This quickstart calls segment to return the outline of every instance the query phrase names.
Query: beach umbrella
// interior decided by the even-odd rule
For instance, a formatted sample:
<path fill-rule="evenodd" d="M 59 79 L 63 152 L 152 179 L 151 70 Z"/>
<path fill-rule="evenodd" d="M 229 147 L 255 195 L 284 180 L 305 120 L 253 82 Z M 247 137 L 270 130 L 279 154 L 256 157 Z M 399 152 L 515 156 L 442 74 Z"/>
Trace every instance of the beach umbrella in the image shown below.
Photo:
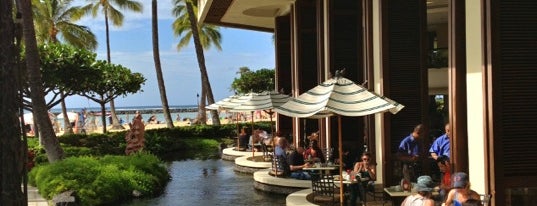
<path fill-rule="evenodd" d="M 78 117 L 78 113 L 74 112 L 68 112 L 66 113 L 68 118 L 70 122 L 75 122 L 75 121 Z M 64 117 L 63 113 L 61 113 L 57 115 L 57 119 L 63 119 Z"/>
<path fill-rule="evenodd" d="M 286 116 L 304 118 L 320 118 L 334 116 L 338 116 L 338 127 L 339 159 L 342 160 L 342 143 L 341 116 L 348 116 L 353 117 L 362 116 L 389 111 L 393 114 L 395 114 L 405 107 L 404 106 L 392 100 L 372 92 L 348 79 L 341 77 L 343 71 L 337 71 L 335 77 L 326 81 L 302 94 L 297 97 L 290 100 L 274 110 L 279 113 Z M 340 202 L 343 203 L 343 187 L 340 187 Z M 339 173 L 342 174 L 342 165 L 340 162 L 339 167 Z M 342 178 L 340 178 L 340 185 L 342 185 Z"/>
<path fill-rule="evenodd" d="M 31 113 L 27 113 L 23 114 L 24 123 L 25 125 L 28 124 L 34 124 L 34 122 L 33 113 L 29 112 Z M 49 112 L 49 117 L 51 120 L 52 122 L 56 117 L 56 115 L 52 114 L 54 113 Z"/>
<path fill-rule="evenodd" d="M 269 114 L 271 125 L 271 134 L 274 136 L 274 131 L 272 123 L 272 115 L 274 114 L 273 109 L 277 108 L 289 101 L 290 97 L 289 95 L 284 94 L 274 91 L 265 91 L 267 92 L 255 93 L 249 93 L 246 95 L 239 97 L 240 104 L 234 107 L 230 108 L 230 111 L 235 112 L 251 112 L 252 120 L 252 132 L 254 128 L 254 111 L 258 111 L 261 110 Z M 252 158 L 254 158 L 255 152 L 252 147 Z M 272 145 L 274 148 L 274 138 L 272 139 Z"/>

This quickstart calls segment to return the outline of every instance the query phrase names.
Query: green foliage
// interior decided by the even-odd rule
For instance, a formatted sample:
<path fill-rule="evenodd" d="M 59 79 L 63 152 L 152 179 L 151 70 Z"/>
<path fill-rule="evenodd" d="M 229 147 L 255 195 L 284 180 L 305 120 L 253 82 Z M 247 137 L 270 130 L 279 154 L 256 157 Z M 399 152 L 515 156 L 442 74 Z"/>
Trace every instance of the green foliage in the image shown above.
<path fill-rule="evenodd" d="M 98 205 L 115 203 L 130 198 L 133 191 L 136 190 L 145 196 L 151 196 L 161 192 L 169 178 L 167 171 L 163 164 L 156 156 L 145 153 L 140 153 L 130 156 L 105 156 L 101 158 L 91 157 L 71 157 L 55 163 L 42 165 L 35 168 L 29 173 L 29 183 L 37 186 L 42 196 L 49 199 L 63 192 L 71 190 L 75 191 L 81 205 Z"/>
<path fill-rule="evenodd" d="M 80 93 L 80 95 L 84 96 L 100 104 L 102 103 L 106 103 L 117 97 L 135 93 L 141 90 L 141 86 L 145 83 L 146 80 L 141 73 L 133 73 L 127 68 L 121 65 L 111 64 L 102 60 L 98 60 L 92 66 L 99 71 L 99 77 L 92 80 L 90 87 L 88 87 L 86 91 Z"/>
<path fill-rule="evenodd" d="M 179 42 L 176 47 L 178 51 L 179 50 L 187 46 L 192 40 L 193 36 L 192 29 L 185 3 L 189 0 L 173 0 L 172 3 L 174 6 L 172 13 L 176 18 L 172 24 L 173 31 L 175 36 L 180 38 Z M 198 22 L 199 29 L 198 33 L 200 41 L 202 47 L 206 50 L 210 49 L 213 45 L 219 50 L 221 50 L 221 35 L 219 31 L 220 27 L 213 25 L 205 24 Z M 197 5 L 197 1 L 190 1 L 192 4 L 195 15 L 198 10 Z"/>
<path fill-rule="evenodd" d="M 247 67 L 241 67 L 238 73 L 240 73 L 240 78 L 235 78 L 232 83 L 231 87 L 236 93 L 241 94 L 245 94 L 251 92 L 259 93 L 265 91 L 271 91 L 275 90 L 274 77 L 275 79 L 275 73 L 274 69 L 260 69 L 254 72 L 250 71 Z"/>
<path fill-rule="evenodd" d="M 163 159 L 206 158 L 211 158 L 216 157 L 221 142 L 227 145 L 235 143 L 234 139 L 237 135 L 237 128 L 245 127 L 251 127 L 250 123 L 241 123 L 237 125 L 233 124 L 227 124 L 219 126 L 205 125 L 200 125 L 184 127 L 166 128 L 146 130 L 145 135 L 146 142 L 144 150 Z M 126 144 L 124 139 L 126 131 L 103 134 L 72 134 L 60 136 L 58 138 L 65 152 L 66 157 L 89 156 L 120 155 L 124 154 Z M 38 145 L 38 140 L 35 138 L 30 138 L 28 144 L 30 149 L 36 154 L 35 161 L 38 165 L 48 162 L 44 149 Z M 254 127 L 270 131 L 270 122 L 256 122 Z"/>
<path fill-rule="evenodd" d="M 63 99 L 59 94 L 61 90 L 64 94 L 64 97 L 70 96 L 87 89 L 96 78 L 98 78 L 99 72 L 91 65 L 95 62 L 96 54 L 90 51 L 83 49 L 79 49 L 72 46 L 60 44 L 54 44 L 50 44 L 40 45 L 38 49 L 39 53 L 43 86 L 43 90 L 45 94 L 53 93 L 52 98 L 46 105 L 50 108 L 58 104 Z M 30 89 L 24 89 L 23 93 L 25 97 L 30 97 Z M 24 88 L 29 88 L 29 83 L 26 79 Z M 26 107 L 32 107 L 32 104 L 27 104 Z"/>
<path fill-rule="evenodd" d="M 32 0 L 34 19 L 34 23 L 37 41 L 40 43 L 54 43 L 60 41 L 60 37 L 61 37 L 62 42 L 72 45 L 78 48 L 84 48 L 90 50 L 95 50 L 98 44 L 96 36 L 91 31 L 88 27 L 81 25 L 77 25 L 73 17 L 82 10 L 80 6 L 71 6 L 72 0 Z"/>

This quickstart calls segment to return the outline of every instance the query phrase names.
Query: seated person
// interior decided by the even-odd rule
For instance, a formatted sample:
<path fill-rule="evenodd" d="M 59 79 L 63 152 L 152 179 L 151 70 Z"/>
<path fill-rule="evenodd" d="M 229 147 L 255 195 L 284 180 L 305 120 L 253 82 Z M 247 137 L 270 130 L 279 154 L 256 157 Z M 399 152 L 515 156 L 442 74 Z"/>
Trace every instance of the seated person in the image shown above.
<path fill-rule="evenodd" d="M 271 170 L 269 173 L 272 175 L 279 176 L 288 176 L 290 172 L 290 168 L 287 162 L 287 155 L 286 151 L 288 146 L 287 140 L 284 138 L 280 138 L 276 147 L 275 146 L 273 162 Z"/>
<path fill-rule="evenodd" d="M 307 172 L 302 170 L 303 168 L 307 168 L 311 167 L 311 163 L 304 162 L 303 154 L 304 152 L 304 148 L 302 147 L 298 147 L 295 149 L 289 154 L 288 159 L 288 163 L 290 170 L 290 177 L 301 180 L 310 180 L 311 178 L 310 174 Z"/>
<path fill-rule="evenodd" d="M 458 172 L 453 175 L 452 183 L 453 188 L 449 192 L 445 204 L 447 206 L 461 206 L 467 203 L 474 202 L 472 201 L 480 200 L 480 195 L 476 192 L 470 189 L 470 185 L 469 178 L 467 174 L 462 172 Z"/>
<path fill-rule="evenodd" d="M 322 151 L 319 147 L 317 143 L 317 141 L 312 141 L 310 142 L 310 146 L 304 153 L 304 159 L 309 162 L 319 162 L 323 163 L 325 162 L 325 158 Z"/>
<path fill-rule="evenodd" d="M 253 131 L 251 137 L 250 135 L 249 143 L 250 147 L 254 148 L 257 152 L 259 149 L 260 144 L 262 140 L 262 137 L 260 135 L 263 131 L 259 129 L 257 129 Z"/>
<path fill-rule="evenodd" d="M 415 189 L 417 193 L 416 194 L 412 194 L 406 197 L 402 203 L 401 206 L 412 206 L 416 205 L 425 206 L 434 206 L 435 204 L 434 200 L 432 199 L 431 199 L 433 187 L 434 184 L 431 177 L 429 176 L 421 176 L 417 178 L 417 182 L 415 188 Z"/>
<path fill-rule="evenodd" d="M 439 187 L 439 192 L 438 201 L 440 202 L 444 202 L 447 194 L 451 188 L 451 170 L 449 160 L 446 156 L 441 156 L 436 159 L 436 162 L 442 175 Z"/>
<path fill-rule="evenodd" d="M 369 153 L 363 153 L 361 159 L 362 161 L 357 162 L 354 166 L 353 174 L 360 175 L 357 177 L 357 181 L 360 181 L 359 184 L 352 184 L 350 188 L 351 190 L 351 203 L 355 203 L 359 194 L 360 198 L 363 200 L 365 196 L 365 192 L 366 190 L 370 191 L 374 191 L 374 181 L 376 180 L 376 176 L 375 165 L 371 163 L 372 161 L 371 157 Z M 358 180 L 359 177 L 362 180 Z"/>
<path fill-rule="evenodd" d="M 239 137 L 239 147 L 238 149 L 242 151 L 242 150 L 246 150 L 249 138 L 248 128 L 247 127 L 243 127 L 241 130 L 241 134 L 240 132 L 238 139 Z"/>

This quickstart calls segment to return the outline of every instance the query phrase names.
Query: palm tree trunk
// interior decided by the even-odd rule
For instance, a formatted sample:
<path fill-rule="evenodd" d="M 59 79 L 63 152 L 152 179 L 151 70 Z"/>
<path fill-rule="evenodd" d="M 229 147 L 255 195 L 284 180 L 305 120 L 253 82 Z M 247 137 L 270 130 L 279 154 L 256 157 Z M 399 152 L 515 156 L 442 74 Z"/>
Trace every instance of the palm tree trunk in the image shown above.
<path fill-rule="evenodd" d="M 204 56 L 203 48 L 200 41 L 197 20 L 193 9 L 192 2 L 187 0 L 185 2 L 188 13 L 189 18 L 191 25 L 191 30 L 193 35 L 196 52 L 198 63 L 200 70 L 202 81 L 203 88 L 207 89 L 206 90 L 206 95 L 202 95 L 202 99 L 208 98 L 208 104 L 212 104 L 215 102 L 207 72 Z M 220 121 L 217 110 L 211 110 L 212 121 L 213 125 L 220 125 Z M 198 108 L 205 114 L 206 110 L 205 106 Z"/>
<path fill-rule="evenodd" d="M 40 129 L 44 146 L 49 162 L 54 162 L 62 159 L 64 154 L 52 126 L 48 113 L 45 101 L 40 70 L 40 63 L 36 40 L 32 14 L 32 9 L 30 0 L 21 0 L 22 4 L 21 6 L 23 21 L 23 32 L 25 45 L 26 63 L 31 91 L 30 95 L 32 100 L 34 114 L 38 120 L 37 125 Z"/>
<path fill-rule="evenodd" d="M 106 9 L 104 9 L 105 21 L 106 40 L 107 54 L 107 62 L 110 63 L 111 63 L 111 57 L 110 44 L 109 29 L 109 25 L 108 10 Z M 110 102 L 110 106 L 112 121 L 112 129 L 124 129 L 124 127 L 123 126 L 119 124 L 119 120 L 118 120 L 115 109 L 115 103 L 113 98 Z"/>
<path fill-rule="evenodd" d="M 165 120 L 168 128 L 174 128 L 173 122 L 169 110 L 168 102 L 167 98 L 161 66 L 159 50 L 158 27 L 158 19 L 157 0 L 152 0 L 152 30 L 153 52 L 154 60 L 157 77 L 158 84 L 162 105 Z"/>
<path fill-rule="evenodd" d="M 61 108 L 64 122 L 64 133 L 62 134 L 71 134 L 73 133 L 73 129 L 70 123 L 70 121 L 68 117 L 67 112 L 65 101 L 65 97 L 63 91 L 61 91 L 60 94 L 62 99 L 60 103 L 61 104 Z"/>
<path fill-rule="evenodd" d="M 202 82 L 201 88 L 202 86 L 201 97 L 201 98 L 198 103 L 198 119 L 197 123 L 200 124 L 206 125 L 207 118 L 206 111 L 204 108 L 206 107 L 206 89 Z"/>
<path fill-rule="evenodd" d="M 26 198 L 27 195 L 21 191 L 21 186 L 23 178 L 25 174 L 23 169 L 24 165 L 23 145 L 21 139 L 22 133 L 17 115 L 18 113 L 17 108 L 20 106 L 17 101 L 19 100 L 17 92 L 20 88 L 20 84 L 17 82 L 21 78 L 13 78 L 21 75 L 16 73 L 19 66 L 17 66 L 19 60 L 18 53 L 15 43 L 16 38 L 14 33 L 15 27 L 13 20 L 13 1 L 0 1 L 0 32 L 0 69 L 0 86 L 2 90 L 0 97 L 1 106 L 0 107 L 0 169 L 0 202 L 4 205 L 24 206 L 28 204 Z"/>

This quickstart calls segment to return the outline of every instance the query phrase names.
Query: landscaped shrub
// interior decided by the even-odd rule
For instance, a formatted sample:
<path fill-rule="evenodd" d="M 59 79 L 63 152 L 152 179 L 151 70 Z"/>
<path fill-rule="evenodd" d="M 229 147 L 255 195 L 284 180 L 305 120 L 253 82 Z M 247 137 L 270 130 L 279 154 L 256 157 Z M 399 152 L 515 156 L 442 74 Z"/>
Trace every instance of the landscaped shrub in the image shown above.
<path fill-rule="evenodd" d="M 29 174 L 29 184 L 37 186 L 41 195 L 47 199 L 51 199 L 55 196 L 69 190 L 75 191 L 76 196 L 82 205 L 96 205 L 117 203 L 133 197 L 133 191 L 139 192 L 143 196 L 152 196 L 160 193 L 164 187 L 169 178 L 167 170 L 163 164 L 156 156 L 145 153 L 139 153 L 129 156 L 105 156 L 101 158 L 93 157 L 71 157 L 55 163 L 42 165 L 34 168 Z"/>

